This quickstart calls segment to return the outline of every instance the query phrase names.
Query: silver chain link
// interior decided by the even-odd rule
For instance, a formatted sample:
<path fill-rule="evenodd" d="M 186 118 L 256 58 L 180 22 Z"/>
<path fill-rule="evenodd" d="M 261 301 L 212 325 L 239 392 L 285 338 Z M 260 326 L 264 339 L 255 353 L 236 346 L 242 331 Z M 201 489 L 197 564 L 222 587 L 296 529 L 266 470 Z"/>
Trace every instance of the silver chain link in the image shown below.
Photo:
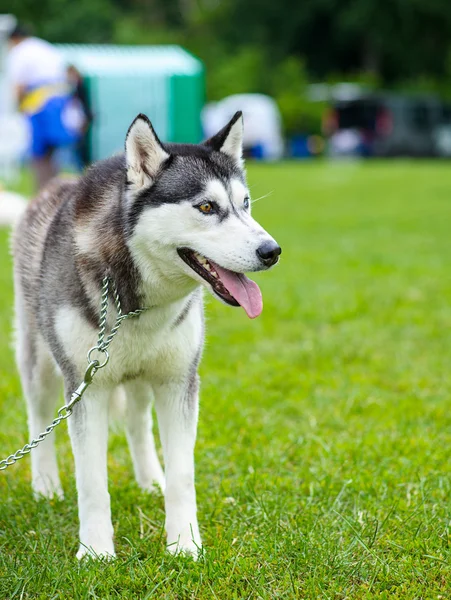
<path fill-rule="evenodd" d="M 4 470 L 24 457 L 45 440 L 48 435 L 64 420 L 68 418 L 72 414 L 74 405 L 78 403 L 86 390 L 92 382 L 93 378 L 98 370 L 106 366 L 109 360 L 108 348 L 119 329 L 121 324 L 125 319 L 137 317 L 147 310 L 146 308 L 135 310 L 123 315 L 119 296 L 116 285 L 112 281 L 112 292 L 117 313 L 116 319 L 115 323 L 106 339 L 105 338 L 107 327 L 107 315 L 108 311 L 110 278 L 106 275 L 102 282 L 102 290 L 99 329 L 97 344 L 89 350 L 87 356 L 88 366 L 85 372 L 83 381 L 71 395 L 69 402 L 61 407 L 58 411 L 58 415 L 46 429 L 36 437 L 5 459 L 0 461 L 0 471 Z M 104 355 L 104 359 L 102 363 L 97 359 L 92 357 L 94 350 Z"/>

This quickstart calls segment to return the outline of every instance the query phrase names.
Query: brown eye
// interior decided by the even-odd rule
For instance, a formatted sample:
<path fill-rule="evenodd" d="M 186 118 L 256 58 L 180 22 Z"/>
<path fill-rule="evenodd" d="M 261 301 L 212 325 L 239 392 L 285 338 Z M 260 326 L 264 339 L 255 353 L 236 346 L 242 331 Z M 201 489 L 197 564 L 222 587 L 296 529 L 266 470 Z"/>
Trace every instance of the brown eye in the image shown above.
<path fill-rule="evenodd" d="M 206 214 L 210 213 L 213 211 L 213 207 L 211 203 L 210 202 L 207 202 L 200 204 L 198 207 L 200 211 Z"/>

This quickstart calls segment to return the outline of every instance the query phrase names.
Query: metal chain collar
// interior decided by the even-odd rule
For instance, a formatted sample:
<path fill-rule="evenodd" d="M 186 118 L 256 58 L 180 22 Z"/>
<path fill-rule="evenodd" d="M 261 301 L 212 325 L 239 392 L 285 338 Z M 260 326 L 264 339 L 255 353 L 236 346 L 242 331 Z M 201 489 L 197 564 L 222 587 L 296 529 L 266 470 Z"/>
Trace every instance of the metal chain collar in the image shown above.
<path fill-rule="evenodd" d="M 91 383 L 97 371 L 105 367 L 109 360 L 108 348 L 119 329 L 122 323 L 125 319 L 137 317 L 146 310 L 145 308 L 132 311 L 124 315 L 122 313 L 120 300 L 116 285 L 112 281 L 112 292 L 117 313 L 115 324 L 108 335 L 106 336 L 110 280 L 108 276 L 105 276 L 102 282 L 102 289 L 100 319 L 100 326 L 97 344 L 89 350 L 87 356 L 88 366 L 85 372 L 83 381 L 71 395 L 69 402 L 61 407 L 58 411 L 58 415 L 46 429 L 35 438 L 14 453 L 10 455 L 5 459 L 0 461 L 0 471 L 4 470 L 28 454 L 42 442 L 43 442 L 53 429 L 72 414 L 74 405 L 80 401 L 84 393 Z M 104 358 L 102 363 L 98 358 L 91 358 L 94 352 L 102 354 Z"/>

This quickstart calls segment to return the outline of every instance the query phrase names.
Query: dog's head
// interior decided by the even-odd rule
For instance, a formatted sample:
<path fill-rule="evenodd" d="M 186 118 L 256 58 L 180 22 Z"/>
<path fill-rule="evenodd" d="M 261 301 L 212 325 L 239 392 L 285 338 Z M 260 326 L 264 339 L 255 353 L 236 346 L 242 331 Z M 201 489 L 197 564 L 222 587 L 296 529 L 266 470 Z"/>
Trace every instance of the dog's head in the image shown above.
<path fill-rule="evenodd" d="M 277 263 L 281 250 L 277 243 L 251 216 L 251 202 L 242 162 L 243 119 L 240 112 L 216 135 L 200 145 L 161 144 L 148 118 L 140 114 L 131 125 L 126 140 L 127 193 L 126 200 L 130 235 L 129 244 L 142 265 L 158 263 L 160 272 L 174 279 L 189 278 L 202 284 L 226 304 L 243 307 L 250 318 L 258 316 L 262 309 L 261 293 L 256 283 L 247 278 L 243 273 L 268 269 Z"/>

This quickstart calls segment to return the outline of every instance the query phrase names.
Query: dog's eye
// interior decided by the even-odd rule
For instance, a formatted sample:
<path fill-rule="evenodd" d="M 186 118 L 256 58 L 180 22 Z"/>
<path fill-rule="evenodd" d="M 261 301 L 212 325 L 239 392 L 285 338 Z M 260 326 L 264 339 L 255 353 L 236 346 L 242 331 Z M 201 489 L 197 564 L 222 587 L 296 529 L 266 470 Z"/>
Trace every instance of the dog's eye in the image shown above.
<path fill-rule="evenodd" d="M 213 212 L 213 207 L 212 203 L 208 202 L 204 202 L 197 207 L 200 211 L 206 214 Z"/>
<path fill-rule="evenodd" d="M 245 197 L 243 204 L 244 207 L 247 211 L 248 207 L 249 209 L 250 201 L 249 197 Z"/>

